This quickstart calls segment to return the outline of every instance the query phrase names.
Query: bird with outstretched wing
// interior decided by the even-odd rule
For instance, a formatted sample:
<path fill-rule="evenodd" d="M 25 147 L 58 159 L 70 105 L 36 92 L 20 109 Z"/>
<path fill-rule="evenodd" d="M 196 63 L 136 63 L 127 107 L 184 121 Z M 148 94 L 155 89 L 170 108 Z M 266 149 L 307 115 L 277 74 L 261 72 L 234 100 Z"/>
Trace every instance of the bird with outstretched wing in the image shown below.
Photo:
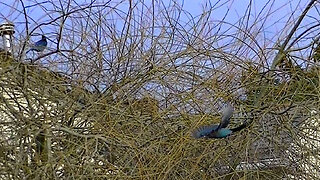
<path fill-rule="evenodd" d="M 192 136 L 195 138 L 224 138 L 230 135 L 235 132 L 239 131 L 243 129 L 248 125 L 246 122 L 243 124 L 235 128 L 230 128 L 232 129 L 227 128 L 234 111 L 233 107 L 229 104 L 224 108 L 221 120 L 219 125 L 213 124 L 214 125 L 203 126 L 199 128 L 192 133 Z"/>

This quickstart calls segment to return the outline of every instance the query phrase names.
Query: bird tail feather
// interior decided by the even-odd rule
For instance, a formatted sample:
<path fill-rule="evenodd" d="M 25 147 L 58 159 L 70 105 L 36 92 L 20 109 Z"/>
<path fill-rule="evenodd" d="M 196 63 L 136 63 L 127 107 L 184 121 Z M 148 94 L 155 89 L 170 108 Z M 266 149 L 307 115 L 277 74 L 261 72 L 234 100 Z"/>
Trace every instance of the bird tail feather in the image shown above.
<path fill-rule="evenodd" d="M 233 132 L 236 132 L 241 130 L 247 127 L 248 125 L 248 123 L 245 123 L 235 128 L 229 129 Z"/>

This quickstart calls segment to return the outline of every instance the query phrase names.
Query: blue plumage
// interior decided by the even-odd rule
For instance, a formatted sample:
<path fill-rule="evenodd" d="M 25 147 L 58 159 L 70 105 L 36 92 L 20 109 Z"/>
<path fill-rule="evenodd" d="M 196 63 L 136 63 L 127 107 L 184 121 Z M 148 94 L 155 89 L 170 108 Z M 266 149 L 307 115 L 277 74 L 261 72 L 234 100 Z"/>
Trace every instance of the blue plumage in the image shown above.
<path fill-rule="evenodd" d="M 28 51 L 33 51 L 40 52 L 44 51 L 44 50 L 47 46 L 47 41 L 46 36 L 42 35 L 42 39 L 38 41 L 33 45 L 31 49 L 29 49 L 26 53 L 30 52 Z"/>
<path fill-rule="evenodd" d="M 205 137 L 211 132 L 216 130 L 219 126 L 217 125 L 210 125 L 208 126 L 203 126 L 199 128 L 195 131 L 193 132 L 192 136 L 195 138 L 200 138 Z"/>
<path fill-rule="evenodd" d="M 247 126 L 247 124 L 246 123 L 236 128 L 230 129 L 226 128 L 228 125 L 233 114 L 234 109 L 233 108 L 232 106 L 228 104 L 226 108 L 223 111 L 221 120 L 219 125 L 214 125 L 204 126 L 199 128 L 193 132 L 192 136 L 195 138 L 224 138 L 230 135 L 234 132 L 239 131 Z"/>

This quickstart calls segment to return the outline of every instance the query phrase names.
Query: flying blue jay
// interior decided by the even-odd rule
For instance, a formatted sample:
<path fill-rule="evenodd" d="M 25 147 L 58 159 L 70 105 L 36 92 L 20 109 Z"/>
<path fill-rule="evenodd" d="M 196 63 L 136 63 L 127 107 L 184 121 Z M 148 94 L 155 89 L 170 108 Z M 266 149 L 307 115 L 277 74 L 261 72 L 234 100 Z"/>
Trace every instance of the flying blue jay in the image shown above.
<path fill-rule="evenodd" d="M 247 123 L 245 123 L 241 125 L 238 127 L 230 129 L 226 128 L 228 125 L 233 114 L 234 110 L 232 106 L 228 104 L 226 108 L 224 109 L 222 114 L 222 118 L 219 125 L 214 125 L 204 126 L 199 128 L 193 132 L 192 136 L 195 138 L 224 138 L 230 135 L 234 132 L 235 132 L 239 131 L 247 126 Z"/>
<path fill-rule="evenodd" d="M 26 53 L 30 52 L 28 51 L 32 51 L 41 52 L 45 50 L 43 49 L 45 49 L 47 45 L 47 41 L 46 36 L 42 35 L 42 39 L 38 41 L 33 45 L 31 49 L 29 49 Z"/>

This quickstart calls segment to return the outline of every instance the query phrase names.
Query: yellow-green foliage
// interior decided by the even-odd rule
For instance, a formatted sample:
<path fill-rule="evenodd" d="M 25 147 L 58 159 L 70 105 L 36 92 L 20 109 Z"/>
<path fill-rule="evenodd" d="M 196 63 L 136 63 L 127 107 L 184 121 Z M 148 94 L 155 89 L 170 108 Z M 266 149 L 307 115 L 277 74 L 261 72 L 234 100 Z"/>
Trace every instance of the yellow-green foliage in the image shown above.
<path fill-rule="evenodd" d="M 28 177 L 30 179 L 45 178 L 49 179 L 55 176 L 61 178 L 77 178 L 139 179 L 279 179 L 292 173 L 292 169 L 280 164 L 265 166 L 259 164 L 264 158 L 277 157 L 281 161 L 290 163 L 295 162 L 287 159 L 295 157 L 290 153 L 292 142 L 299 144 L 299 140 L 294 139 L 303 132 L 297 132 L 293 125 L 296 115 L 281 116 L 273 115 L 290 106 L 290 103 L 307 107 L 306 103 L 319 96 L 319 71 L 315 68 L 309 71 L 299 71 L 290 74 L 290 79 L 276 84 L 273 78 L 268 79 L 252 67 L 244 73 L 242 82 L 246 88 L 248 99 L 240 105 L 235 105 L 236 112 L 243 115 L 235 117 L 230 126 L 236 126 L 247 117 L 253 118 L 253 122 L 250 127 L 230 137 L 223 139 L 193 139 L 190 135 L 193 130 L 200 126 L 220 122 L 219 112 L 196 114 L 182 112 L 178 115 L 172 116 L 170 108 L 161 107 L 159 100 L 148 96 L 140 98 L 124 99 L 116 99 L 108 92 L 101 94 L 88 91 L 79 84 L 75 83 L 67 86 L 67 78 L 36 66 L 15 62 L 2 61 L 1 76 L 1 108 L 2 118 L 1 131 L 2 137 L 11 136 L 15 140 L 2 140 L 0 148 L 0 162 L 5 165 L 3 170 L 9 175 L 13 167 L 20 170 L 18 174 L 10 174 L 16 178 Z M 221 92 L 217 98 L 230 99 L 216 81 L 212 87 L 215 92 Z M 251 109 L 256 109 L 252 114 L 248 113 Z M 10 157 L 17 158 L 14 162 Z M 261 106 L 256 105 L 257 100 Z M 256 167 L 251 169 L 246 166 Z"/>

